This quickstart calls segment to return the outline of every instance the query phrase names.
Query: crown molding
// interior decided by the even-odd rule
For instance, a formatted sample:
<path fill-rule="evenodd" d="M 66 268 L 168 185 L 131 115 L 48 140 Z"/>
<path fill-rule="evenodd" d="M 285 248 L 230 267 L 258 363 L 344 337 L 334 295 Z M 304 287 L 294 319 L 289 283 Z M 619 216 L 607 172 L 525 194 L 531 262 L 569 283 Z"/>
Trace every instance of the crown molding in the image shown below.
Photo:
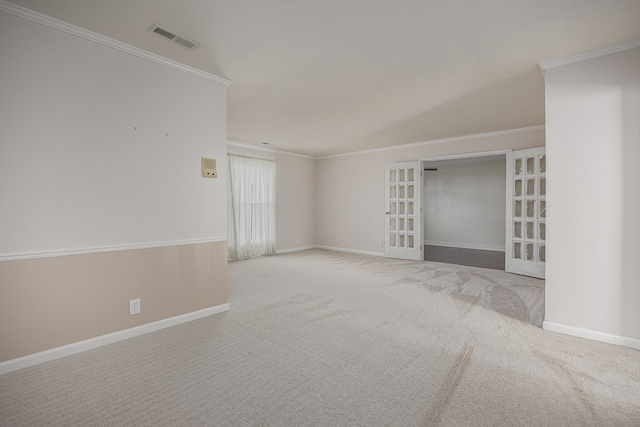
<path fill-rule="evenodd" d="M 431 162 L 437 161 L 458 160 L 476 158 L 490 157 L 499 156 L 503 156 L 513 151 L 512 149 L 502 149 L 498 150 L 494 150 L 482 151 L 470 153 L 465 153 L 449 155 L 437 156 L 422 158 L 417 160 Z"/>
<path fill-rule="evenodd" d="M 257 151 L 269 152 L 279 154 L 288 155 L 312 159 L 316 159 L 316 157 L 308 155 L 291 152 L 276 149 L 257 145 L 239 142 L 231 140 L 227 140 L 227 146 L 233 146 L 241 148 L 249 149 Z"/>
<path fill-rule="evenodd" d="M 11 3 L 5 0 L 0 0 L 0 10 L 47 26 L 103 45 L 156 63 L 221 85 L 226 88 L 231 84 L 230 80 L 214 75 L 178 62 L 105 36 L 94 32 L 60 20 Z"/>
<path fill-rule="evenodd" d="M 255 150 L 295 156 L 319 160 L 379 152 L 394 150 L 398 149 L 416 147 L 455 142 L 479 138 L 483 138 L 545 130 L 545 125 L 527 127 L 484 133 L 440 139 L 415 143 L 383 147 L 379 148 L 331 155 L 323 156 L 313 156 L 284 151 L 235 141 L 231 140 L 227 140 L 227 146 L 235 146 L 243 148 Z"/>
<path fill-rule="evenodd" d="M 426 146 L 447 143 L 463 141 L 472 139 L 492 137 L 528 132 L 543 130 L 545 129 L 545 125 L 540 125 L 528 127 L 491 132 L 469 135 L 439 139 L 429 141 L 391 146 L 353 152 L 339 154 L 320 157 L 316 157 L 319 159 L 325 159 L 364 154 L 407 148 Z"/>
<path fill-rule="evenodd" d="M 640 38 L 628 41 L 589 50 L 575 54 L 559 58 L 541 62 L 539 63 L 539 67 L 544 71 L 557 67 L 566 65 L 615 53 L 637 48 L 640 48 Z"/>

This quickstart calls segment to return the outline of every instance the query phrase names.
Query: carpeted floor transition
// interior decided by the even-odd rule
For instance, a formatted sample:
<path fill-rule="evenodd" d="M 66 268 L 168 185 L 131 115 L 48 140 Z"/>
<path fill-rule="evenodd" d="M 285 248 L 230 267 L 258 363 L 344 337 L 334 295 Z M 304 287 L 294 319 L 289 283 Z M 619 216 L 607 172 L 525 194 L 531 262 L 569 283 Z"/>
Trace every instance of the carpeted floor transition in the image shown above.
<path fill-rule="evenodd" d="M 539 328 L 543 317 L 544 282 L 499 271 L 426 262 L 415 262 L 314 250 L 234 262 L 229 265 L 231 311 L 0 376 L 0 426 L 484 426 L 640 426 L 640 351 L 552 333 Z"/>

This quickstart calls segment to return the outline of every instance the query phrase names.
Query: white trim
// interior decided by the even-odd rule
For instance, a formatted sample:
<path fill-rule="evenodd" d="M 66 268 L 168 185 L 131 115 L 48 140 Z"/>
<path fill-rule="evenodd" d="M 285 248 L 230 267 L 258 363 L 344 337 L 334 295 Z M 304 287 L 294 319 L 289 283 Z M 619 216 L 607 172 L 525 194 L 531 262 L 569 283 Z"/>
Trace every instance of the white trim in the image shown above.
<path fill-rule="evenodd" d="M 547 321 L 543 321 L 543 329 L 550 331 L 592 340 L 602 342 L 613 344 L 640 350 L 640 340 L 633 338 L 620 336 L 597 331 L 590 330 Z"/>
<path fill-rule="evenodd" d="M 276 149 L 263 146 L 245 143 L 235 141 L 231 140 L 227 140 L 227 146 L 233 146 L 259 151 L 269 152 L 274 153 L 294 156 L 312 159 L 317 159 L 315 157 L 308 155 L 291 152 Z"/>
<path fill-rule="evenodd" d="M 325 159 L 355 155 L 365 154 L 392 150 L 413 147 L 417 147 L 462 141 L 473 139 L 500 136 L 528 132 L 543 130 L 545 129 L 545 125 L 538 125 L 529 127 L 514 129 L 492 132 L 454 137 L 434 140 L 408 144 L 398 145 L 366 150 L 339 154 L 319 157 L 316 159 Z"/>
<path fill-rule="evenodd" d="M 549 69 L 582 61 L 628 50 L 638 48 L 640 47 L 640 38 L 607 46 L 593 49 L 556 59 L 540 62 L 539 65 L 543 72 Z"/>
<path fill-rule="evenodd" d="M 106 247 L 99 247 L 57 251 L 45 252 L 33 252 L 4 255 L 0 256 L 0 262 L 53 257 L 89 254 L 108 252 L 113 252 L 130 250 L 147 249 L 175 246 L 191 245 L 196 244 L 225 242 L 229 239 L 225 236 L 215 238 L 175 241 L 137 244 Z"/>
<path fill-rule="evenodd" d="M 180 315 L 139 326 L 77 342 L 37 353 L 2 362 L 0 364 L 0 375 L 60 358 L 117 342 L 191 321 L 212 315 L 228 311 L 230 307 L 228 303 Z"/>
<path fill-rule="evenodd" d="M 469 243 L 447 242 L 435 241 L 429 240 L 425 240 L 424 245 L 436 246 L 456 248 L 467 249 L 481 250 L 494 251 L 505 252 L 505 246 L 490 245 L 476 244 Z"/>
<path fill-rule="evenodd" d="M 150 52 L 130 45 L 91 31 L 77 26 L 14 4 L 4 0 L 0 0 L 0 10 L 50 27 L 109 47 L 159 64 L 221 85 L 227 87 L 231 84 L 230 80 L 217 76 Z"/>
<path fill-rule="evenodd" d="M 505 155 L 512 151 L 512 149 L 502 149 L 500 150 L 481 151 L 479 152 L 465 153 L 449 155 L 429 157 L 425 158 L 421 158 L 418 160 L 425 161 L 457 160 L 470 158 L 489 157 L 501 155 Z"/>
<path fill-rule="evenodd" d="M 359 151 L 318 157 L 270 148 L 262 146 L 234 141 L 232 140 L 227 140 L 227 145 L 254 150 L 295 156 L 319 160 L 333 158 L 399 149 L 406 148 L 448 143 L 473 139 L 492 137 L 544 130 L 546 125 L 539 125 L 530 127 L 514 129 L 485 133 L 462 136 L 407 144 L 391 146 Z M 469 153 L 418 159 L 424 161 L 428 161 L 490 156 L 495 155 L 505 154 L 511 151 L 511 149 L 506 149 L 502 150 L 497 150 L 473 153 Z"/>
<path fill-rule="evenodd" d="M 276 250 L 276 254 L 284 254 L 288 253 L 297 252 L 318 248 L 317 246 L 313 245 L 312 246 L 298 247 L 280 250 Z"/>
<path fill-rule="evenodd" d="M 333 247 L 321 245 L 317 245 L 316 248 L 321 249 L 339 252 L 351 253 L 355 254 L 375 256 L 384 257 L 384 253 L 367 251 L 358 250 L 345 248 Z"/>

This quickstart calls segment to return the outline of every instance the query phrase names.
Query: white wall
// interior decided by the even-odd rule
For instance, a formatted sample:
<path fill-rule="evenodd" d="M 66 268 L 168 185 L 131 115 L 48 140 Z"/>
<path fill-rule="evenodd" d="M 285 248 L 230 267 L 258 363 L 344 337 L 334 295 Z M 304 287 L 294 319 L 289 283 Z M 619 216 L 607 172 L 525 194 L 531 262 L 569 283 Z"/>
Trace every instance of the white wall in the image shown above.
<path fill-rule="evenodd" d="M 315 158 L 270 150 L 263 150 L 251 148 L 243 144 L 228 142 L 228 152 L 266 159 L 274 160 L 276 164 L 276 215 L 277 251 L 281 252 L 298 248 L 304 248 L 316 245 L 316 166 L 317 162 Z"/>
<path fill-rule="evenodd" d="M 380 150 L 318 159 L 317 240 L 319 246 L 347 249 L 369 253 L 383 253 L 385 207 L 384 192 L 384 178 L 385 164 L 406 161 L 416 160 L 422 158 L 505 149 L 525 149 L 544 145 L 544 131 L 538 128 L 519 132 L 506 132 L 440 141 L 385 150 Z"/>
<path fill-rule="evenodd" d="M 0 12 L 0 91 L 2 99 L 0 103 L 0 191 L 2 207 L 0 214 L 0 256 L 45 252 L 226 237 L 226 175 L 224 171 L 226 147 L 226 90 L 224 86 L 4 12 Z M 218 158 L 221 168 L 218 180 L 200 178 L 200 157 Z"/>
<path fill-rule="evenodd" d="M 548 243 L 545 328 L 633 346 L 640 348 L 640 65 L 640 48 L 546 69 L 546 117 L 548 172 Z"/>
<path fill-rule="evenodd" d="M 505 247 L 506 168 L 506 160 L 499 163 L 457 166 L 439 166 L 436 171 L 424 171 L 424 217 L 425 243 L 431 245 L 504 251 Z"/>
<path fill-rule="evenodd" d="M 75 30 L 75 35 L 35 21 L 0 11 L 0 187 L 0 369 L 16 369 L 13 360 L 47 360 L 104 342 L 124 337 L 130 328 L 177 319 L 228 309 L 226 221 L 226 82 L 214 76 L 180 71 L 162 59 L 122 47 Z M 219 179 L 200 178 L 200 157 L 218 158 Z M 136 316 L 129 316 L 129 300 L 140 297 L 142 310 Z"/>

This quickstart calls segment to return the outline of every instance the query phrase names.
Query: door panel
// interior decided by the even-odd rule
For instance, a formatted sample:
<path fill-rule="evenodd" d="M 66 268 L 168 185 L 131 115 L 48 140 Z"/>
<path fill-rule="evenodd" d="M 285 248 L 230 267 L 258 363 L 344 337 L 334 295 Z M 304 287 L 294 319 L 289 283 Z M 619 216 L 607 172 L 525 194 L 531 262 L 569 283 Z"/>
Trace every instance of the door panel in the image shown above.
<path fill-rule="evenodd" d="M 545 147 L 527 150 L 514 151 L 507 154 L 507 193 L 505 271 L 545 279 L 546 245 L 546 164 Z"/>
<path fill-rule="evenodd" d="M 385 176 L 386 187 L 385 192 L 386 205 L 385 224 L 385 257 L 413 260 L 423 260 L 423 245 L 422 208 L 421 204 L 422 194 L 422 162 L 417 161 L 386 165 Z"/>

